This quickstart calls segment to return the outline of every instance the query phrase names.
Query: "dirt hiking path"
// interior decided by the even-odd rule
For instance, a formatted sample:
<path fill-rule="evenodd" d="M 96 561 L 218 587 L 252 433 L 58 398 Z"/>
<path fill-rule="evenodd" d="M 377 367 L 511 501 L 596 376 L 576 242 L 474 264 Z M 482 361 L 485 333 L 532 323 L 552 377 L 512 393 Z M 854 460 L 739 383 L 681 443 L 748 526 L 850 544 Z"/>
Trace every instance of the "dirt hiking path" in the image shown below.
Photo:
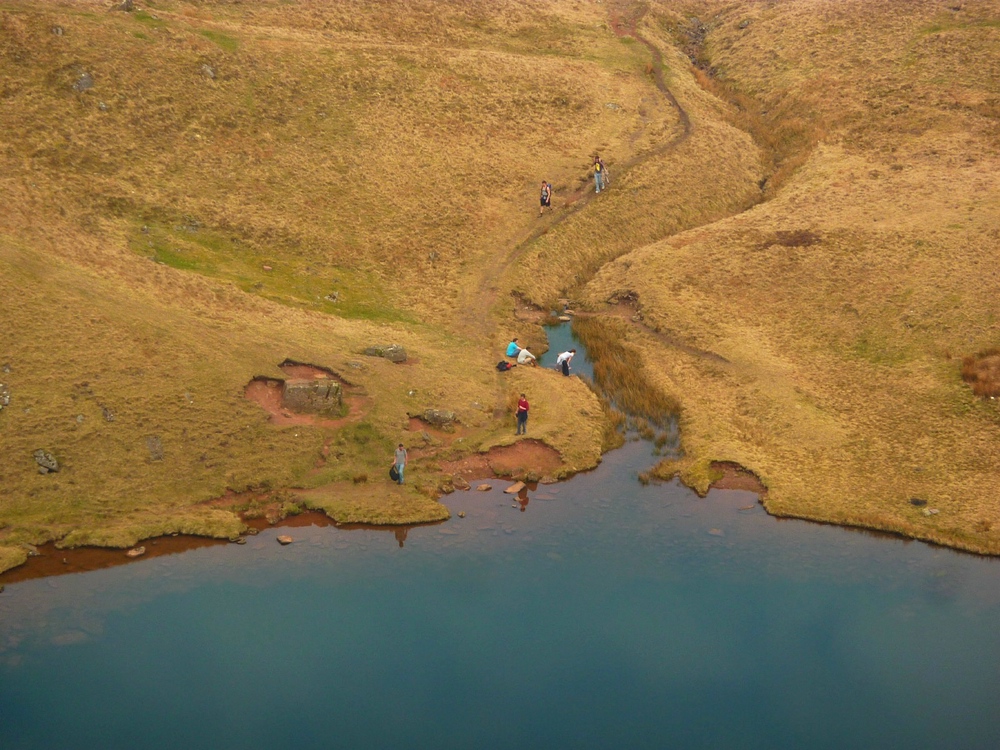
<path fill-rule="evenodd" d="M 583 185 L 567 197 L 562 211 L 536 226 L 528 235 L 494 263 L 487 264 L 483 275 L 471 296 L 461 308 L 469 326 L 474 328 L 474 333 L 487 334 L 489 326 L 488 313 L 496 303 L 500 292 L 499 283 L 506 273 L 536 240 L 589 205 L 597 196 L 589 181 L 584 181 Z M 618 37 L 630 36 L 640 43 L 650 52 L 653 61 L 650 70 L 655 86 L 677 112 L 682 129 L 678 135 L 651 151 L 616 165 L 616 174 L 622 174 L 651 159 L 676 149 L 690 137 L 693 128 L 689 115 L 667 86 L 664 78 L 662 53 L 656 46 L 637 32 L 637 25 L 649 10 L 644 4 L 625 0 L 611 3 L 608 12 L 610 26 Z"/>

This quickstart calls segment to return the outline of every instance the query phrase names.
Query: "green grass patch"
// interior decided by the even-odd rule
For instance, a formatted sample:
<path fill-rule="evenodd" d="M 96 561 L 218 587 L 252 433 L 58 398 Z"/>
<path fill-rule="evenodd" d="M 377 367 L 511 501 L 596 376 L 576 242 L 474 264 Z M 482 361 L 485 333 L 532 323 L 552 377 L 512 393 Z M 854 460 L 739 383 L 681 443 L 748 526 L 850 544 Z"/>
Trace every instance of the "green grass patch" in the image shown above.
<path fill-rule="evenodd" d="M 287 258 L 278 251 L 266 255 L 218 231 L 202 227 L 187 219 L 178 223 L 163 221 L 137 225 L 128 243 L 134 252 L 171 267 L 234 283 L 243 291 L 292 307 L 304 307 L 344 318 L 388 322 L 417 322 L 411 315 L 392 306 L 390 295 L 372 274 L 353 269 Z"/>
<path fill-rule="evenodd" d="M 239 44 L 237 39 L 216 31 L 205 29 L 201 29 L 196 32 L 216 44 L 225 51 L 232 53 L 237 51 Z"/>

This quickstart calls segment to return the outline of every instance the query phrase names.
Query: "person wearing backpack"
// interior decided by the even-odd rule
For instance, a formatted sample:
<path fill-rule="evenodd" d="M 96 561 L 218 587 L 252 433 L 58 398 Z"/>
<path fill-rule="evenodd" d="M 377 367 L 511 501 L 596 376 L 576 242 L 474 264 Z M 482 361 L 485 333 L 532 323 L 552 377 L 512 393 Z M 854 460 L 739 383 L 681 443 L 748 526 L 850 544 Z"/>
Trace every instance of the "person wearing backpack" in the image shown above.
<path fill-rule="evenodd" d="M 398 484 L 404 484 L 404 470 L 408 460 L 407 452 L 402 443 L 399 443 L 394 455 L 394 466 L 398 475 Z"/>
<path fill-rule="evenodd" d="M 593 167 L 594 171 L 594 177 L 595 181 L 596 193 L 600 193 L 603 187 L 603 174 L 604 166 L 599 156 L 595 156 Z"/>
<path fill-rule="evenodd" d="M 547 207 L 551 208 L 551 193 L 552 191 L 551 184 L 543 180 L 541 184 L 540 205 L 539 216 L 541 217 L 545 208 Z"/>

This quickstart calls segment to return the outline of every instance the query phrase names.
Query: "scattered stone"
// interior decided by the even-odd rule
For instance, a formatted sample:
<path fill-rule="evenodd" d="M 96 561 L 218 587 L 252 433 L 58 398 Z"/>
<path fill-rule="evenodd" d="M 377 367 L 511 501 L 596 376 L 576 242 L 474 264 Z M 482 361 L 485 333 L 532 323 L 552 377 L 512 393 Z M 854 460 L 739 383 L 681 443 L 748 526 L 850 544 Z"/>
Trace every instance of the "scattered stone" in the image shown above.
<path fill-rule="evenodd" d="M 103 112 L 107 112 L 109 109 L 109 107 L 105 102 L 101 101 L 98 104 L 98 109 Z"/>
<path fill-rule="evenodd" d="M 64 35 L 65 31 L 63 27 L 56 25 L 51 28 L 51 32 L 53 35 L 60 36 Z"/>
<path fill-rule="evenodd" d="M 59 464 L 55 457 L 49 452 L 42 449 L 38 449 L 33 453 L 34 458 L 40 469 L 40 473 L 45 474 L 52 472 L 58 472 L 60 468 Z"/>
<path fill-rule="evenodd" d="M 436 427 L 443 428 L 452 426 L 457 420 L 456 414 L 451 411 L 432 409 L 427 409 L 420 415 L 420 419 L 426 423 Z"/>
<path fill-rule="evenodd" d="M 112 11 L 133 12 L 135 9 L 134 0 L 120 0 L 122 1 L 112 7 L 108 10 Z"/>
<path fill-rule="evenodd" d="M 504 491 L 505 494 L 516 494 L 520 492 L 525 486 L 525 482 L 519 481 L 507 487 Z"/>
<path fill-rule="evenodd" d="M 81 414 L 80 414 L 76 416 L 76 421 L 78 424 L 82 424 L 85 420 L 85 416 Z"/>
<path fill-rule="evenodd" d="M 408 396 L 411 397 L 415 396 L 418 392 L 414 389 L 409 389 L 407 393 Z"/>
<path fill-rule="evenodd" d="M 481 484 L 476 487 L 477 492 L 478 491 L 488 491 L 492 490 L 492 486 L 488 484 Z"/>
<path fill-rule="evenodd" d="M 113 411 L 109 408 L 105 406 L 101 406 L 103 418 L 109 423 L 114 421 L 115 415 Z"/>
<path fill-rule="evenodd" d="M 334 292 L 327 295 L 326 294 L 325 299 L 333 303 L 337 303 L 339 300 L 339 292 Z"/>
<path fill-rule="evenodd" d="M 456 489 L 463 490 L 467 490 L 471 489 L 471 485 L 466 479 L 460 476 L 453 477 L 453 484 Z"/>
<path fill-rule="evenodd" d="M 940 512 L 939 509 L 933 508 L 928 508 L 923 511 L 923 512 L 925 516 L 930 516 L 938 514 Z"/>
<path fill-rule="evenodd" d="M 259 530 L 255 528 L 251 527 L 246 530 L 246 535 L 251 536 L 259 534 Z"/>
<path fill-rule="evenodd" d="M 246 537 L 242 536 L 238 536 L 230 540 L 234 543 L 239 545 L 243 545 L 247 543 Z"/>
<path fill-rule="evenodd" d="M 367 356 L 379 357 L 387 359 L 394 363 L 401 363 L 406 361 L 407 357 L 405 349 L 401 346 L 397 344 L 378 344 L 367 347 L 363 353 Z"/>
<path fill-rule="evenodd" d="M 328 413 L 338 411 L 342 403 L 342 385 L 337 381 L 330 378 L 320 379 L 294 379 L 285 381 L 282 388 L 282 406 L 295 412 L 320 413 Z"/>
<path fill-rule="evenodd" d="M 36 546 L 26 542 L 20 544 L 20 547 L 26 551 L 29 557 L 33 557 L 38 556 L 41 554 Z"/>
<path fill-rule="evenodd" d="M 708 530 L 707 534 L 720 537 L 725 536 L 725 534 L 723 530 L 717 528 L 713 528 Z"/>
<path fill-rule="evenodd" d="M 621 109 L 621 106 L 618 104 L 613 102 L 609 102 L 604 105 L 608 109 L 614 111 Z"/>
<path fill-rule="evenodd" d="M 216 76 L 215 70 L 208 64 L 201 64 L 200 71 L 202 75 L 210 79 L 215 80 Z"/>
<path fill-rule="evenodd" d="M 290 545 L 293 541 L 292 536 L 282 535 L 277 537 L 277 541 L 282 545 Z"/>
<path fill-rule="evenodd" d="M 10 399 L 10 392 L 9 387 L 4 384 L 0 383 L 0 410 L 9 405 Z"/>
<path fill-rule="evenodd" d="M 73 85 L 72 88 L 79 93 L 83 92 L 94 87 L 94 80 L 92 75 L 84 71 Z"/>
<path fill-rule="evenodd" d="M 146 446 L 150 454 L 151 460 L 156 461 L 164 460 L 164 449 L 161 438 L 157 435 L 153 435 L 146 438 Z"/>
<path fill-rule="evenodd" d="M 6 374 L 9 374 L 11 371 L 11 366 L 9 363 L 5 363 L 2 367 L 2 371 Z"/>
<path fill-rule="evenodd" d="M 745 19 L 739 23 L 738 27 L 741 31 L 747 28 L 751 25 L 751 20 L 749 19 Z"/>
<path fill-rule="evenodd" d="M 129 550 L 126 553 L 127 557 L 132 558 L 136 558 L 141 556 L 145 554 L 146 550 L 145 546 L 140 546 Z"/>
<path fill-rule="evenodd" d="M 263 270 L 269 272 L 273 270 L 271 266 L 269 265 L 263 265 Z"/>
<path fill-rule="evenodd" d="M 348 361 L 347 366 L 353 369 L 359 370 L 363 370 L 367 367 L 363 363 L 356 361 Z"/>
<path fill-rule="evenodd" d="M 426 443 L 431 443 L 433 440 L 432 436 L 426 431 L 422 431 L 421 436 L 422 440 Z"/>
<path fill-rule="evenodd" d="M 911 498 L 909 501 L 912 506 L 919 507 L 923 507 L 927 505 L 927 501 L 925 499 L 917 498 Z"/>
<path fill-rule="evenodd" d="M 465 512 L 464 511 L 460 511 L 458 514 L 458 517 L 461 518 L 465 518 L 466 516 Z"/>

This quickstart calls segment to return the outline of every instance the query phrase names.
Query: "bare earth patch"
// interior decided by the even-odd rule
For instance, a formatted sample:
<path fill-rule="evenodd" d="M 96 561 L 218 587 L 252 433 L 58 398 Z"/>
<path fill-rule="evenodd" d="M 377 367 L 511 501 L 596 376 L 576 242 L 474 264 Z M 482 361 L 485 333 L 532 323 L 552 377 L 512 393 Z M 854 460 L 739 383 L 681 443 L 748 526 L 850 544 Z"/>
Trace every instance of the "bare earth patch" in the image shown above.
<path fill-rule="evenodd" d="M 497 477 L 515 477 L 530 474 L 534 474 L 540 477 L 553 477 L 562 465 L 562 458 L 558 451 L 538 440 L 525 439 L 511 445 L 495 447 L 484 453 L 476 454 L 453 462 L 441 462 L 443 472 L 470 478 L 481 478 L 491 474 Z"/>

